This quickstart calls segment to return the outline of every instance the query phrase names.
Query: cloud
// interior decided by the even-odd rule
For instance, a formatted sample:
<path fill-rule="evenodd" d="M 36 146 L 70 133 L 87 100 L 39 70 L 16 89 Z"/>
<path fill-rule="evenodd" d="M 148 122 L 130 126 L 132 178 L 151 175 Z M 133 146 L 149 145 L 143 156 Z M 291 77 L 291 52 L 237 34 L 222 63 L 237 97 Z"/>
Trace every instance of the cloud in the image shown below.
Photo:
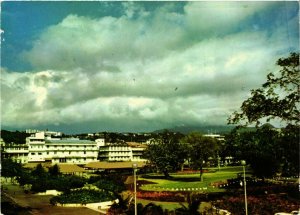
<path fill-rule="evenodd" d="M 286 26 L 277 26 L 276 30 L 272 29 L 259 29 L 256 22 L 250 23 L 257 12 L 267 12 L 269 3 L 226 3 L 188 2 L 181 12 L 175 12 L 169 5 L 150 12 L 133 3 L 124 4 L 124 15 L 117 17 L 110 16 L 95 18 L 73 15 L 69 15 L 56 25 L 48 27 L 33 43 L 32 49 L 22 53 L 34 68 L 34 72 L 19 73 L 3 69 L 1 82 L 2 98 L 1 96 L 2 120 L 6 126 L 34 126 L 82 123 L 85 127 L 97 123 L 120 128 L 144 129 L 169 127 L 173 125 L 206 123 L 215 124 L 225 124 L 228 115 L 238 108 L 242 102 L 249 94 L 249 90 L 260 86 L 264 81 L 267 73 L 275 69 L 275 61 L 298 41 L 293 34 L 287 44 L 283 39 L 286 34 Z M 288 23 L 291 27 L 294 20 L 292 16 Z"/>
<path fill-rule="evenodd" d="M 36 69 L 54 69 L 59 70 L 72 69 L 80 67 L 92 72 L 101 70 L 106 71 L 121 71 L 119 63 L 130 61 L 132 62 L 147 61 L 155 59 L 159 59 L 173 52 L 184 49 L 198 42 L 204 38 L 215 36 L 213 30 L 218 30 L 223 34 L 232 31 L 236 25 L 254 13 L 259 11 L 265 5 L 257 2 L 254 6 L 248 3 L 222 3 L 190 2 L 184 8 L 184 13 L 176 13 L 171 11 L 167 11 L 168 7 L 162 7 L 150 13 L 131 3 L 127 5 L 125 15 L 118 17 L 112 17 L 108 16 L 95 19 L 74 15 L 69 15 L 57 25 L 49 27 L 33 44 L 33 48 L 23 54 Z M 132 18 L 135 13 L 136 18 Z"/>

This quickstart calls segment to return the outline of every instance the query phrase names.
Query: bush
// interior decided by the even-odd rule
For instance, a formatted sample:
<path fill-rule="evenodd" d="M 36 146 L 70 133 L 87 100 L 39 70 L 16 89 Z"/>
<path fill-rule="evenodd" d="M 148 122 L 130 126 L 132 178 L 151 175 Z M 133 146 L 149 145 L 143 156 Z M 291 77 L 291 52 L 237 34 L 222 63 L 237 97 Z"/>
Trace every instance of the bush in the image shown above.
<path fill-rule="evenodd" d="M 63 204 L 71 203 L 78 204 L 83 204 L 99 202 L 112 200 L 115 198 L 113 194 L 109 192 L 92 190 L 80 189 L 82 190 L 74 190 L 67 193 L 63 193 L 62 195 L 56 196 L 51 198 L 50 201 L 51 204 L 54 205 L 58 203 Z"/>
<path fill-rule="evenodd" d="M 87 182 L 96 186 L 100 189 L 117 193 L 119 193 L 125 190 L 126 190 L 125 183 L 124 185 L 124 180 L 122 177 L 118 176 L 111 174 L 113 175 L 105 175 L 89 177 L 91 178 Z"/>

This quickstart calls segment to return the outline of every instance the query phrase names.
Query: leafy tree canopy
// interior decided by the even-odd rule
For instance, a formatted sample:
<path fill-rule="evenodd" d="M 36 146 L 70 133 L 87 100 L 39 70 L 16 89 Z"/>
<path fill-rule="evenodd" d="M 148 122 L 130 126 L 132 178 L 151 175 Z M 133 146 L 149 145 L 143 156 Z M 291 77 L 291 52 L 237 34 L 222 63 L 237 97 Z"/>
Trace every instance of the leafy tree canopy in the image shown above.
<path fill-rule="evenodd" d="M 169 177 L 169 172 L 175 171 L 179 169 L 184 162 L 184 160 L 186 157 L 186 148 L 181 144 L 180 143 L 178 137 L 173 135 L 173 134 L 166 131 L 163 133 L 157 138 L 156 139 L 155 143 L 151 144 L 147 149 L 144 154 L 144 157 L 148 159 L 155 167 L 167 177 Z"/>
<path fill-rule="evenodd" d="M 299 86 L 300 82 L 299 61 L 299 53 L 291 53 L 288 57 L 279 59 L 276 64 L 281 68 L 278 72 L 272 72 L 267 75 L 267 81 L 261 86 L 263 87 L 251 91 L 251 97 L 243 102 L 241 108 L 241 112 L 234 112 L 232 116 L 227 120 L 231 124 L 236 124 L 240 123 L 244 125 L 255 123 L 259 126 L 260 120 L 265 119 L 268 121 L 277 118 L 286 123 L 289 124 L 299 125 L 299 96 L 300 90 Z"/>
<path fill-rule="evenodd" d="M 1 130 L 1 137 L 5 143 L 9 143 L 24 144 L 26 143 L 26 137 L 30 136 L 30 134 L 23 132 L 17 131 L 13 131 L 15 132 L 5 130 Z"/>
<path fill-rule="evenodd" d="M 201 134 L 197 132 L 193 132 L 188 135 L 182 140 L 183 142 L 188 144 L 189 157 L 194 167 L 200 170 L 200 177 L 202 181 L 203 167 L 204 163 L 207 162 L 209 157 L 215 157 L 219 148 L 219 145 L 217 141 L 213 138 L 204 136 Z"/>
<path fill-rule="evenodd" d="M 10 159 L 3 159 L 1 162 L 1 168 L 2 166 L 1 172 L 1 176 L 5 177 L 9 177 L 20 176 L 24 171 L 24 170 L 21 164 L 15 162 Z"/>

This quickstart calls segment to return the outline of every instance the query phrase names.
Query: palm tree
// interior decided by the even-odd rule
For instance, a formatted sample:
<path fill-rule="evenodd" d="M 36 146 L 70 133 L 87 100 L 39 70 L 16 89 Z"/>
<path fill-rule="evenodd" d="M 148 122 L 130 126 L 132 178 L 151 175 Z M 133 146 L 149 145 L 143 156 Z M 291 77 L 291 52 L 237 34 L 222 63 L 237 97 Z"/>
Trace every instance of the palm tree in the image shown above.
<path fill-rule="evenodd" d="M 154 203 L 150 203 L 146 205 L 142 211 L 142 215 L 161 215 L 163 214 L 163 210 L 161 206 L 159 205 L 155 205 Z"/>
<path fill-rule="evenodd" d="M 188 205 L 187 208 L 184 204 L 180 203 L 182 207 L 180 208 L 175 209 L 175 214 L 178 215 L 200 215 L 200 212 L 198 211 L 201 201 L 198 196 L 188 194 L 187 197 L 187 201 Z"/>
<path fill-rule="evenodd" d="M 124 215 L 128 214 L 128 210 L 129 210 L 132 198 L 131 196 L 126 197 L 128 198 L 123 199 L 121 195 L 115 193 L 116 197 L 117 197 L 118 201 L 113 204 L 108 211 L 107 215 Z"/>

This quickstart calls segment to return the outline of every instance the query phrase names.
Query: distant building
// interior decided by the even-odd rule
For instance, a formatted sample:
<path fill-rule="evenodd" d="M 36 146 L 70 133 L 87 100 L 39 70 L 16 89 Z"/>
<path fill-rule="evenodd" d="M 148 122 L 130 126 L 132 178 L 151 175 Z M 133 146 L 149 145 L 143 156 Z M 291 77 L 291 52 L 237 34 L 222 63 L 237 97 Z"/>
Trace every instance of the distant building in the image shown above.
<path fill-rule="evenodd" d="M 101 161 L 133 161 L 140 162 L 146 161 L 142 156 L 144 151 L 147 147 L 147 145 L 134 142 L 106 143 L 104 138 L 99 135 L 99 138 L 94 141 L 86 140 L 81 140 L 78 138 L 61 138 L 62 132 L 43 131 L 34 133 L 30 129 L 31 136 L 26 138 L 26 144 L 5 144 L 2 139 L 1 143 L 2 155 L 5 158 L 10 158 L 21 163 L 53 163 L 84 164 L 97 161 L 98 158 Z"/>
<path fill-rule="evenodd" d="M 202 136 L 209 137 L 216 139 L 220 141 L 225 141 L 225 136 L 218 134 L 206 134 Z"/>
<path fill-rule="evenodd" d="M 1 148 L 1 154 L 2 158 L 6 159 L 10 159 L 18 163 L 27 163 L 28 161 L 28 146 L 25 144 L 6 143 L 4 142 L 2 138 L 0 138 Z"/>
<path fill-rule="evenodd" d="M 122 142 L 118 143 L 107 143 L 100 147 L 99 150 L 99 160 L 102 161 L 146 161 L 146 160 L 142 158 L 143 151 L 147 148 L 147 146 L 142 144 L 131 142 L 127 143 L 125 142 Z"/>
<path fill-rule="evenodd" d="M 62 139 L 60 140 L 46 140 L 45 142 L 45 146 L 46 148 L 44 157 L 45 161 L 50 161 L 53 163 L 67 163 L 84 164 L 90 162 L 96 161 L 97 160 L 98 152 L 98 148 L 96 142 L 87 140 L 71 139 Z"/>
<path fill-rule="evenodd" d="M 129 142 L 127 143 L 128 145 L 131 149 L 131 161 L 145 161 L 147 160 L 143 158 L 143 155 L 144 151 L 147 147 L 146 145 L 138 143 L 133 142 Z"/>

